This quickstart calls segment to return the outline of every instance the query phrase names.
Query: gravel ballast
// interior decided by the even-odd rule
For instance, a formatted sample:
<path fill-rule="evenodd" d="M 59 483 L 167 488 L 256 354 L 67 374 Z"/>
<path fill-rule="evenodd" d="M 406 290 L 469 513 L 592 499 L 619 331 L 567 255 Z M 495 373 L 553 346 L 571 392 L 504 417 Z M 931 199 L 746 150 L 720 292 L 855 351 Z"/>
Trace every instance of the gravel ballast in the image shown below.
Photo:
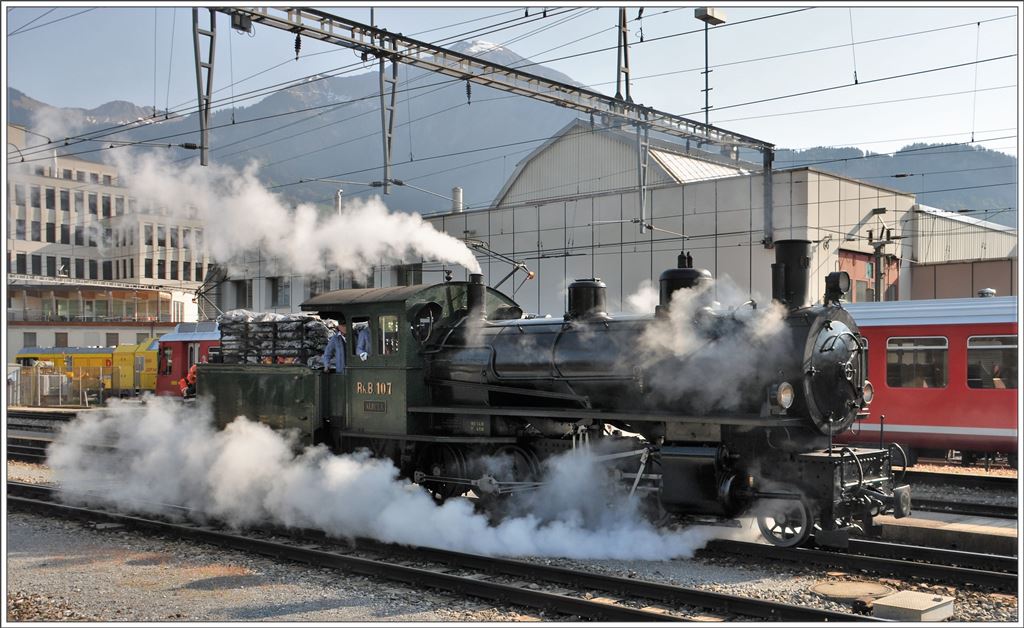
<path fill-rule="evenodd" d="M 14 621 L 297 621 L 328 622 L 398 621 L 402 622 L 443 621 L 494 622 L 544 618 L 543 613 L 495 606 L 488 602 L 417 589 L 395 583 L 295 564 L 189 542 L 166 539 L 124 529 L 13 512 L 8 515 L 7 618 Z M 882 578 L 870 575 L 741 558 L 700 555 L 692 560 L 654 561 L 526 559 L 545 564 L 819 608 L 850 612 L 849 603 L 837 603 L 809 591 L 813 585 L 825 581 L 880 581 L 896 591 L 908 590 L 955 596 L 955 622 L 1017 622 L 1017 596 Z M 8 480 L 43 482 L 49 480 L 48 469 L 43 466 L 8 462 Z M 755 534 L 752 530 L 734 530 L 741 538 Z"/>

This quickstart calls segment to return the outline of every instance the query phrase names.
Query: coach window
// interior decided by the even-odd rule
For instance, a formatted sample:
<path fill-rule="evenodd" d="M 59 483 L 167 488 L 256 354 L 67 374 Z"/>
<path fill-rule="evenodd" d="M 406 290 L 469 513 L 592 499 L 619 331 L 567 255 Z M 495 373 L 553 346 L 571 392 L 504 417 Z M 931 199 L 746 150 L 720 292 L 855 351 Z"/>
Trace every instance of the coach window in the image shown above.
<path fill-rule="evenodd" d="M 983 336 L 968 338 L 967 365 L 967 383 L 970 388 L 1003 389 L 1017 389 L 1017 359 L 1018 349 L 1016 336 Z"/>
<path fill-rule="evenodd" d="M 387 355 L 397 353 L 399 346 L 399 336 L 398 317 L 394 315 L 386 315 L 379 317 L 379 341 L 380 345 L 379 350 L 380 355 Z"/>
<path fill-rule="evenodd" d="M 886 379 L 888 387 L 905 388 L 944 388 L 947 384 L 948 360 L 948 340 L 944 337 L 909 337 L 905 338 L 889 338 L 887 342 L 887 360 Z"/>

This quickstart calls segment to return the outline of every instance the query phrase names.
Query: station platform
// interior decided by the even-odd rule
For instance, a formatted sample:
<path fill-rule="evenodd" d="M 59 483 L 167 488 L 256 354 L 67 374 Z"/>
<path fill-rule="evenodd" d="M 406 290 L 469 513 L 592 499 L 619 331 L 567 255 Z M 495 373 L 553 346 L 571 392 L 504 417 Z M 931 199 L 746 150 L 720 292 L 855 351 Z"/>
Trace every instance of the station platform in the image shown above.
<path fill-rule="evenodd" d="M 1018 555 L 1018 520 L 990 518 L 943 513 L 913 512 L 910 517 L 896 519 L 890 516 L 876 517 L 875 523 L 882 526 L 882 540 L 887 541 L 970 552 L 1009 555 Z"/>

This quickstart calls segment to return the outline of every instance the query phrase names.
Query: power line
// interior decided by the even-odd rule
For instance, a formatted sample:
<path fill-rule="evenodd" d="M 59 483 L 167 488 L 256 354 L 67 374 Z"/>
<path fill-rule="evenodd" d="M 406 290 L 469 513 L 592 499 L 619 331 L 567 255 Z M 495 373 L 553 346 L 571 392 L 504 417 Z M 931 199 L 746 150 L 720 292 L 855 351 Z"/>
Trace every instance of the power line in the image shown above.
<path fill-rule="evenodd" d="M 79 12 L 59 18 L 50 21 L 27 29 L 23 27 L 15 32 L 9 34 L 8 37 L 10 37 L 32 31 L 41 28 L 90 12 L 94 10 L 94 8 L 90 8 Z"/>

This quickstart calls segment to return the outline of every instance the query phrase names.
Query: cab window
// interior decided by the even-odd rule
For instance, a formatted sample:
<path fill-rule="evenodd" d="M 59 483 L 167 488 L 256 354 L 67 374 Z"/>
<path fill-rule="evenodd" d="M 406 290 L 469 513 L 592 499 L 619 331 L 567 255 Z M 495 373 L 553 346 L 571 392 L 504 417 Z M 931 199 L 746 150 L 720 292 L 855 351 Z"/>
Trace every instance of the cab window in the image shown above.
<path fill-rule="evenodd" d="M 946 388 L 948 377 L 948 340 L 944 337 L 902 337 L 887 339 L 887 358 L 886 379 L 888 387 L 901 388 Z"/>
<path fill-rule="evenodd" d="M 160 361 L 158 370 L 161 375 L 172 375 L 172 347 L 166 346 L 161 350 L 159 361 Z"/>
<path fill-rule="evenodd" d="M 379 333 L 378 337 L 379 341 L 379 355 L 387 355 L 397 353 L 399 348 L 399 336 L 398 317 L 394 315 L 379 316 Z"/>

